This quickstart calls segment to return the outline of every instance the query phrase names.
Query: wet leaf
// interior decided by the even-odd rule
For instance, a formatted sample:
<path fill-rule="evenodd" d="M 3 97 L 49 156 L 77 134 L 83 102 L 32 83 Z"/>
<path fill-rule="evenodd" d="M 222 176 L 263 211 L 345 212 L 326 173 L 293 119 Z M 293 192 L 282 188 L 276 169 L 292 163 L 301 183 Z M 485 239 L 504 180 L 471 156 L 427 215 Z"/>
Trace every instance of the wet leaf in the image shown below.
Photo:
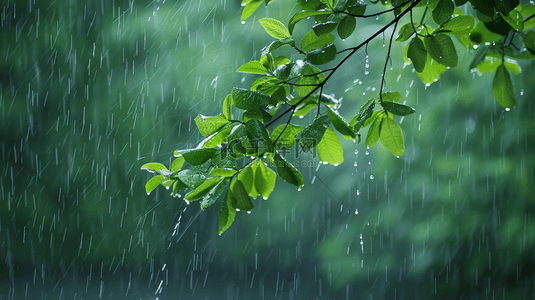
<path fill-rule="evenodd" d="M 275 19 L 269 18 L 264 18 L 259 20 L 259 22 L 267 33 L 273 37 L 282 40 L 286 39 L 291 38 L 291 34 L 283 23 Z"/>
<path fill-rule="evenodd" d="M 329 127 L 326 130 L 320 142 L 318 143 L 317 148 L 318 155 L 321 162 L 326 162 L 332 165 L 338 165 L 342 163 L 344 159 L 343 154 L 343 148 L 338 137 L 333 129 Z"/>

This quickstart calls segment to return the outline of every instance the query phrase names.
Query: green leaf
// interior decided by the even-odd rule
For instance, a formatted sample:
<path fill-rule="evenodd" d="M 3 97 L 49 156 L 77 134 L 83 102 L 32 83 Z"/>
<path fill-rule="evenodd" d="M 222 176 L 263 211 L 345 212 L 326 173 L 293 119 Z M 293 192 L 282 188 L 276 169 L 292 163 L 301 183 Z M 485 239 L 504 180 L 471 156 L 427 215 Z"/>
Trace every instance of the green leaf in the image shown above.
<path fill-rule="evenodd" d="M 430 85 L 437 81 L 442 73 L 444 73 L 447 69 L 447 67 L 433 60 L 428 54 L 425 67 L 423 71 L 424 72 L 421 72 L 417 73 L 420 78 L 426 85 Z"/>
<path fill-rule="evenodd" d="M 262 54 L 261 57 L 260 62 L 263 66 L 264 68 L 270 72 L 273 70 L 273 57 L 272 53 L 268 53 L 266 54 Z"/>
<path fill-rule="evenodd" d="M 338 137 L 333 129 L 329 127 L 326 129 L 325 133 L 320 141 L 317 146 L 317 150 L 320 161 L 326 163 L 336 166 L 342 163 L 344 159 L 343 154 L 343 149 L 342 145 L 339 140 Z"/>
<path fill-rule="evenodd" d="M 140 169 L 142 170 L 146 170 L 151 173 L 161 173 L 161 170 L 163 170 L 167 171 L 167 169 L 163 164 L 159 163 L 148 163 L 143 165 L 142 165 Z"/>
<path fill-rule="evenodd" d="M 438 34 L 425 37 L 424 41 L 425 47 L 431 57 L 439 63 L 451 67 L 456 67 L 458 62 L 458 58 L 456 50 L 452 40 L 448 35 L 442 34 Z"/>
<path fill-rule="evenodd" d="M 455 6 L 452 0 L 440 0 L 435 8 L 432 12 L 432 15 L 435 22 L 440 25 L 449 19 L 453 13 Z"/>
<path fill-rule="evenodd" d="M 535 31 L 529 31 L 526 33 L 520 33 L 520 34 L 525 46 L 531 54 L 535 55 Z"/>
<path fill-rule="evenodd" d="M 223 115 L 229 120 L 231 120 L 233 117 L 232 112 L 233 100 L 231 94 L 228 94 L 225 98 L 222 107 Z"/>
<path fill-rule="evenodd" d="M 150 194 L 158 185 L 162 184 L 165 180 L 163 175 L 157 175 L 153 177 L 146 183 L 145 187 L 147 194 Z"/>
<path fill-rule="evenodd" d="M 248 2 L 244 8 L 241 15 L 241 19 L 239 19 L 243 22 L 245 20 L 255 12 L 259 5 L 260 4 L 264 1 L 262 0 L 253 0 L 249 2 Z"/>
<path fill-rule="evenodd" d="M 230 168 L 214 168 L 210 171 L 210 175 L 214 176 L 227 177 L 231 177 L 238 172 L 237 171 L 237 170 Z"/>
<path fill-rule="evenodd" d="M 317 10 L 315 11 L 306 11 L 300 12 L 294 15 L 290 20 L 288 24 L 288 29 L 290 34 L 292 34 L 296 23 L 304 19 L 308 18 L 312 16 L 323 15 L 329 15 L 333 13 L 330 11 L 321 10 Z"/>
<path fill-rule="evenodd" d="M 170 171 L 173 172 L 179 171 L 182 167 L 185 161 L 183 156 L 180 156 L 173 161 L 171 165 Z"/>
<path fill-rule="evenodd" d="M 414 33 L 414 28 L 415 28 L 419 25 L 415 23 L 413 29 L 413 24 L 410 22 L 405 24 L 399 29 L 398 35 L 395 41 L 402 42 L 407 41 Z"/>
<path fill-rule="evenodd" d="M 346 16 L 345 18 L 340 21 L 338 27 L 337 32 L 341 39 L 345 39 L 349 37 L 352 34 L 356 27 L 356 21 L 355 17 L 351 16 Z"/>
<path fill-rule="evenodd" d="M 514 29 L 519 31 L 523 31 L 524 29 L 524 25 L 523 18 L 519 12 L 515 10 L 513 10 L 507 15 L 503 14 L 499 11 L 500 16 Z"/>
<path fill-rule="evenodd" d="M 489 43 L 495 42 L 499 40 L 502 36 L 499 34 L 489 31 L 483 22 L 478 22 L 477 24 L 470 34 L 470 40 L 476 44 Z"/>
<path fill-rule="evenodd" d="M 225 178 L 217 183 L 216 185 L 212 187 L 208 193 L 204 195 L 200 204 L 201 208 L 203 210 L 209 207 L 216 202 L 223 193 L 225 191 L 228 181 L 229 180 Z"/>
<path fill-rule="evenodd" d="M 535 14 L 535 4 L 529 4 L 523 5 L 522 9 L 521 9 L 520 13 L 524 19 L 526 19 Z M 524 22 L 524 30 L 527 30 L 532 28 L 535 27 L 535 16 L 527 21 Z"/>
<path fill-rule="evenodd" d="M 417 72 L 423 72 L 426 65 L 428 55 L 426 50 L 424 44 L 418 36 L 415 36 L 411 41 L 408 47 L 407 55 L 413 64 L 414 67 Z"/>
<path fill-rule="evenodd" d="M 511 108 L 516 105 L 516 101 L 512 82 L 511 77 L 509 73 L 504 65 L 500 65 L 497 70 L 493 82 L 493 95 L 500 104 L 501 105 L 506 108 Z"/>
<path fill-rule="evenodd" d="M 403 133 L 400 126 L 393 120 L 389 118 L 384 118 L 381 123 L 380 134 L 380 138 L 383 145 L 391 152 L 396 156 L 402 156 L 404 152 L 405 148 L 404 142 Z"/>
<path fill-rule="evenodd" d="M 491 47 L 489 46 L 483 46 L 481 47 L 480 47 L 471 63 L 469 67 L 469 71 L 473 69 L 478 65 L 484 60 L 487 53 Z"/>
<path fill-rule="evenodd" d="M 255 119 L 253 119 L 246 122 L 245 126 L 247 130 L 247 134 L 249 139 L 249 142 L 252 148 L 254 153 L 269 152 L 273 152 L 273 146 L 271 140 L 267 131 L 263 123 Z"/>
<path fill-rule="evenodd" d="M 267 33 L 273 37 L 282 40 L 286 39 L 291 38 L 291 34 L 283 23 L 275 19 L 269 18 L 262 18 L 264 19 L 259 19 L 259 22 Z"/>
<path fill-rule="evenodd" d="M 218 226 L 218 230 L 220 235 L 228 229 L 234 221 L 236 213 L 236 204 L 237 200 L 235 198 L 230 189 L 228 189 L 226 197 L 224 201 L 222 201 L 220 210 Z"/>
<path fill-rule="evenodd" d="M 350 4 L 348 0 L 338 0 L 335 5 L 333 9 L 335 11 L 344 11 L 348 6 Z"/>
<path fill-rule="evenodd" d="M 492 32 L 500 35 L 503 36 L 507 35 L 513 29 L 509 23 L 503 19 L 499 13 L 498 17 L 488 22 L 483 23 L 487 29 Z"/>
<path fill-rule="evenodd" d="M 256 191 L 255 182 L 255 177 L 254 177 L 256 169 L 259 166 L 255 165 L 257 164 L 258 158 L 251 162 L 238 173 L 237 179 L 241 181 L 243 184 L 248 195 L 254 198 L 255 198 L 260 194 Z"/>
<path fill-rule="evenodd" d="M 330 44 L 322 48 L 308 52 L 306 56 L 306 60 L 312 64 L 316 65 L 320 65 L 325 64 L 333 60 L 334 60 L 335 56 L 336 56 L 337 52 L 336 48 L 334 44 Z M 326 35 L 321 35 L 324 36 Z"/>
<path fill-rule="evenodd" d="M 330 123 L 329 116 L 325 115 L 326 116 L 321 116 L 315 119 L 314 122 L 297 134 L 295 136 L 302 150 L 305 152 L 315 147 L 321 140 L 324 134 Z"/>
<path fill-rule="evenodd" d="M 278 173 L 281 178 L 285 181 L 293 185 L 298 187 L 300 189 L 304 185 L 304 181 L 301 173 L 291 164 L 284 159 L 279 153 L 275 153 L 274 158 L 274 162 Z"/>
<path fill-rule="evenodd" d="M 380 134 L 381 124 L 384 118 L 384 113 L 382 114 L 378 114 L 377 116 L 371 125 L 368 131 L 365 143 L 367 146 L 371 147 L 376 144 L 379 139 Z"/>
<path fill-rule="evenodd" d="M 231 93 L 233 100 L 234 106 L 240 109 L 246 110 L 250 110 L 256 108 L 265 108 L 270 105 L 276 105 L 276 103 L 272 103 L 272 100 L 270 96 L 254 91 L 237 88 L 233 88 Z"/>
<path fill-rule="evenodd" d="M 274 190 L 277 176 L 275 172 L 266 166 L 262 160 L 259 160 L 255 163 L 258 165 L 255 171 L 254 178 L 255 176 L 255 189 L 264 200 L 268 199 L 272 191 Z"/>
<path fill-rule="evenodd" d="M 338 25 L 338 22 L 328 21 L 326 22 L 313 25 L 312 29 L 317 36 L 320 36 L 324 34 L 329 33 L 335 29 Z"/>
<path fill-rule="evenodd" d="M 172 196 L 178 196 L 182 191 L 186 191 L 189 190 L 189 187 L 179 179 L 175 179 L 177 180 L 174 180 Z"/>
<path fill-rule="evenodd" d="M 242 181 L 237 179 L 236 179 L 232 182 L 231 187 L 231 191 L 234 196 L 236 200 L 236 208 L 245 211 L 249 211 L 253 209 L 254 205 L 251 200 L 248 194 Z"/>
<path fill-rule="evenodd" d="M 365 13 L 367 5 L 363 0 L 359 0 L 355 3 L 357 4 L 350 5 L 347 9 L 348 12 L 353 15 L 359 16 L 363 16 Z"/>
<path fill-rule="evenodd" d="M 295 135 L 304 129 L 303 127 L 291 124 L 285 125 L 287 124 L 281 124 L 272 131 L 271 135 L 271 139 L 273 142 L 278 138 L 276 145 L 277 148 L 284 148 L 288 149 L 292 147 L 296 142 Z"/>
<path fill-rule="evenodd" d="M 330 119 L 330 121 L 336 130 L 342 134 L 345 139 L 351 140 L 355 140 L 356 138 L 356 134 L 345 119 L 341 116 L 339 115 L 338 111 L 334 110 L 329 106 L 326 106 L 327 108 L 328 115 Z"/>
<path fill-rule="evenodd" d="M 466 15 L 462 15 L 451 19 L 447 22 L 441 27 L 443 30 L 447 30 L 454 33 L 459 34 L 466 34 L 472 32 L 472 31 L 475 27 L 475 19 L 471 16 Z"/>
<path fill-rule="evenodd" d="M 311 30 L 306 34 L 303 36 L 301 43 L 301 50 L 306 53 L 311 51 L 314 50 L 322 48 L 334 42 L 335 41 L 335 37 L 331 34 L 327 33 L 319 36 L 313 31 L 315 30 Z"/>
<path fill-rule="evenodd" d="M 291 72 L 292 69 L 295 64 L 293 63 L 289 63 L 287 64 L 281 65 L 276 68 L 274 72 L 274 76 L 283 81 L 287 80 L 290 76 Z"/>
<path fill-rule="evenodd" d="M 259 108 L 254 108 L 243 113 L 243 121 L 246 122 L 253 119 L 258 120 L 262 122 L 267 122 L 271 120 L 272 116 L 267 112 L 263 109 Z"/>
<path fill-rule="evenodd" d="M 491 17 L 495 14 L 494 5 L 490 2 L 487 0 L 469 0 L 469 1 L 476 10 L 490 17 Z"/>
<path fill-rule="evenodd" d="M 238 68 L 237 72 L 247 73 L 260 74 L 265 74 L 269 75 L 270 73 L 262 64 L 260 61 L 251 61 L 244 64 Z"/>
<path fill-rule="evenodd" d="M 401 95 L 397 92 L 385 92 L 380 94 L 382 95 L 380 96 L 383 102 L 386 101 L 398 101 L 401 99 Z"/>
<path fill-rule="evenodd" d="M 500 65 L 502 65 L 502 57 L 486 57 L 485 60 L 477 65 L 476 68 L 481 74 L 488 73 L 495 73 Z M 515 74 L 519 74 L 521 70 L 516 60 L 505 58 L 504 64 L 507 69 L 511 72 Z"/>
<path fill-rule="evenodd" d="M 215 133 L 224 126 L 229 123 L 228 119 L 222 114 L 215 116 L 205 116 L 200 114 L 194 119 L 198 129 L 202 136 L 206 137 Z"/>
<path fill-rule="evenodd" d="M 297 2 L 299 6 L 302 10 L 316 10 L 320 8 L 323 4 L 320 0 L 298 0 Z"/>
<path fill-rule="evenodd" d="M 265 55 L 283 46 L 288 45 L 294 45 L 295 41 L 291 38 L 283 40 L 277 40 L 272 42 L 267 46 L 263 48 L 262 49 L 261 54 L 264 55 Z"/>
<path fill-rule="evenodd" d="M 175 156 L 181 155 L 184 157 L 185 161 L 192 165 L 197 166 L 195 165 L 200 165 L 206 162 L 212 157 L 216 155 L 219 151 L 218 149 L 203 148 L 201 149 L 196 149 L 176 150 L 175 152 Z"/>
<path fill-rule="evenodd" d="M 519 0 L 498 0 L 495 2 L 496 8 L 499 12 L 504 14 L 506 15 L 510 13 L 514 9 L 518 6 L 519 6 L 520 2 Z"/>
<path fill-rule="evenodd" d="M 367 101 L 360 109 L 358 114 L 351 120 L 350 124 L 353 128 L 355 132 L 358 132 L 363 126 L 364 122 L 372 116 L 374 107 L 375 107 L 375 99 L 373 98 Z"/>
<path fill-rule="evenodd" d="M 387 111 L 392 113 L 392 114 L 400 116 L 404 116 L 409 115 L 415 113 L 415 109 L 411 107 L 406 105 L 395 102 L 386 101 L 382 101 L 382 105 Z"/>
<path fill-rule="evenodd" d="M 192 170 L 186 169 L 188 170 L 183 170 L 178 173 L 177 172 L 177 176 L 181 182 L 182 182 L 189 187 L 189 188 L 194 189 L 204 182 L 206 180 L 206 176 L 201 172 L 196 170 Z"/>
<path fill-rule="evenodd" d="M 189 201 L 195 201 L 203 199 L 204 196 L 209 194 L 209 193 L 217 184 L 221 182 L 225 178 L 219 177 L 213 177 L 208 179 L 207 179 L 201 184 L 193 191 L 187 194 L 184 199 L 188 200 Z"/>

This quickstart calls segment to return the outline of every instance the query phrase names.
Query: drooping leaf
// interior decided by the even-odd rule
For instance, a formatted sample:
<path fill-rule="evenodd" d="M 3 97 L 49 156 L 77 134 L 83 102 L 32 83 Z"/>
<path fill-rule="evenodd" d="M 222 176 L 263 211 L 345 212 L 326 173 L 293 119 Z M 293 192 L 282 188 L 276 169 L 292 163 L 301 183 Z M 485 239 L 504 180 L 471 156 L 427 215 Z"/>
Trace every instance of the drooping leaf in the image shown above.
<path fill-rule="evenodd" d="M 333 129 L 329 127 L 326 130 L 320 142 L 318 143 L 317 148 L 318 155 L 321 162 L 325 162 L 336 166 L 342 163 L 344 159 L 343 154 L 343 148 L 338 137 Z"/>
<path fill-rule="evenodd" d="M 508 71 L 504 65 L 500 65 L 497 70 L 493 82 L 493 95 L 500 105 L 506 108 L 511 108 L 516 105 L 516 101 L 512 82 L 511 77 Z"/>
<path fill-rule="evenodd" d="M 189 187 L 179 179 L 175 179 L 173 185 L 173 190 L 172 194 L 173 196 L 177 196 L 180 195 L 181 192 L 185 192 L 187 193 L 189 189 Z"/>
<path fill-rule="evenodd" d="M 504 13 L 499 12 L 500 16 L 514 29 L 519 31 L 523 31 L 524 29 L 524 24 L 522 15 L 518 11 L 514 10 L 507 15 L 503 14 Z"/>
<path fill-rule="evenodd" d="M 266 54 L 262 54 L 261 57 L 260 62 L 264 68 L 270 72 L 272 72 L 273 68 L 273 57 L 272 53 L 268 53 Z"/>
<path fill-rule="evenodd" d="M 234 106 L 240 109 L 249 110 L 255 108 L 265 108 L 270 105 L 276 105 L 276 103 L 272 103 L 272 100 L 270 96 L 254 91 L 237 88 L 233 88 L 231 94 L 232 94 L 233 102 Z"/>
<path fill-rule="evenodd" d="M 404 152 L 405 148 L 404 142 L 403 133 L 400 126 L 393 120 L 389 118 L 384 118 L 381 123 L 380 134 L 381 143 L 391 152 L 396 156 L 402 156 Z"/>
<path fill-rule="evenodd" d="M 238 68 L 237 72 L 247 73 L 260 74 L 265 74 L 269 75 L 270 73 L 262 64 L 260 61 L 251 61 L 244 64 Z"/>
<path fill-rule="evenodd" d="M 225 199 L 221 203 L 220 213 L 219 215 L 218 230 L 220 235 L 228 229 L 234 221 L 236 213 L 236 200 L 230 189 L 228 189 L 226 195 Z"/>
<path fill-rule="evenodd" d="M 339 23 L 337 30 L 338 34 L 339 35 L 341 39 L 345 39 L 349 37 L 352 34 L 356 27 L 356 21 L 355 17 L 351 16 L 346 16 L 346 17 L 342 19 Z"/>
<path fill-rule="evenodd" d="M 488 1 L 489 0 L 469 0 L 469 1 L 476 10 L 490 17 L 492 17 L 495 13 L 494 7 L 493 3 Z"/>
<path fill-rule="evenodd" d="M 499 35 L 504 36 L 508 34 L 513 28 L 499 13 L 496 18 L 490 21 L 484 23 L 485 27 L 490 31 Z"/>
<path fill-rule="evenodd" d="M 387 111 L 392 113 L 392 114 L 400 116 L 404 116 L 412 114 L 416 111 L 411 107 L 406 105 L 395 102 L 386 101 L 383 101 L 382 105 Z"/>
<path fill-rule="evenodd" d="M 238 173 L 237 179 L 241 181 L 248 195 L 254 198 L 256 198 L 259 194 L 255 186 L 255 173 L 257 167 L 259 167 L 255 164 L 257 164 L 259 159 L 257 158 L 251 162 Z"/>
<path fill-rule="evenodd" d="M 227 177 L 231 177 L 238 172 L 236 171 L 238 170 L 231 168 L 214 168 L 210 171 L 210 175 L 214 176 Z"/>
<path fill-rule="evenodd" d="M 324 34 L 332 32 L 333 30 L 337 28 L 338 24 L 337 22 L 332 21 L 328 21 L 326 22 L 313 25 L 312 29 L 317 36 L 320 36 Z"/>
<path fill-rule="evenodd" d="M 245 125 L 246 128 L 250 146 L 253 148 L 253 153 L 269 152 L 273 152 L 273 146 L 271 140 L 267 131 L 263 123 L 255 119 L 250 119 L 252 120 L 247 121 Z"/>
<path fill-rule="evenodd" d="M 425 66 L 423 72 L 421 72 L 417 73 L 421 80 L 425 83 L 429 85 L 432 84 L 438 80 L 441 74 L 445 72 L 447 69 L 447 67 L 435 61 L 428 55 Z"/>
<path fill-rule="evenodd" d="M 221 177 L 213 177 L 207 179 L 201 184 L 197 187 L 196 186 L 195 190 L 189 193 L 185 196 L 185 199 L 189 201 L 197 201 L 203 199 L 203 197 L 209 193 L 212 189 L 213 188 L 225 178 Z"/>
<path fill-rule="evenodd" d="M 358 114 L 351 120 L 350 125 L 351 126 L 352 126 L 354 131 L 357 132 L 363 127 L 365 121 L 371 117 L 373 113 L 373 110 L 375 106 L 375 99 L 373 98 L 367 101 L 360 109 Z"/>
<path fill-rule="evenodd" d="M 185 161 L 194 166 L 200 165 L 206 162 L 212 157 L 216 155 L 219 151 L 218 149 L 204 148 L 200 148 L 202 149 L 194 149 L 176 150 L 175 152 L 175 156 L 181 155 L 184 157 Z"/>
<path fill-rule="evenodd" d="M 171 165 L 170 171 L 173 172 L 179 171 L 182 167 L 185 161 L 183 156 L 180 156 L 173 161 Z"/>
<path fill-rule="evenodd" d="M 379 139 L 380 136 L 381 124 L 384 118 L 384 113 L 382 113 L 377 115 L 377 116 L 371 125 L 368 131 L 365 143 L 367 146 L 371 147 L 376 144 Z"/>
<path fill-rule="evenodd" d="M 529 31 L 526 33 L 522 32 L 520 34 L 525 46 L 531 54 L 535 55 L 535 31 Z"/>
<path fill-rule="evenodd" d="M 440 0 L 435 8 L 433 9 L 432 14 L 434 21 L 439 25 L 443 23 L 449 19 L 453 13 L 455 6 L 452 0 Z"/>
<path fill-rule="evenodd" d="M 314 11 L 306 11 L 300 12 L 294 15 L 290 20 L 288 24 L 288 29 L 290 34 L 292 33 L 296 23 L 304 19 L 308 18 L 312 16 L 324 15 L 328 15 L 332 14 L 332 12 L 324 10 L 318 10 Z"/>
<path fill-rule="evenodd" d="M 308 33 L 303 36 L 301 43 L 301 50 L 306 53 L 310 52 L 310 51 L 322 48 L 334 42 L 335 41 L 335 37 L 331 34 L 327 33 L 319 36 L 313 31 L 315 30 L 310 30 Z"/>
<path fill-rule="evenodd" d="M 255 12 L 258 7 L 263 1 L 264 0 L 253 0 L 249 2 L 248 2 L 244 8 L 242 12 L 240 20 L 243 22 L 245 20 Z"/>
<path fill-rule="evenodd" d="M 472 70 L 484 60 L 486 55 L 490 48 L 490 46 L 484 46 L 480 47 L 471 63 L 469 67 L 469 70 Z"/>
<path fill-rule="evenodd" d="M 287 124 L 281 124 L 273 130 L 271 134 L 271 138 L 273 142 L 278 138 L 276 146 L 280 149 L 280 148 L 284 148 L 288 149 L 292 147 L 296 141 L 294 136 L 302 130 L 303 130 L 303 127 L 291 124 L 285 125 Z"/>
<path fill-rule="evenodd" d="M 217 201 L 223 193 L 227 187 L 228 179 L 224 178 L 223 180 L 219 181 L 216 185 L 212 187 L 208 193 L 204 195 L 201 201 L 200 205 L 203 210 L 209 207 Z"/>
<path fill-rule="evenodd" d="M 426 65 L 428 54 L 427 50 L 425 48 L 424 44 L 419 37 L 415 36 L 411 41 L 408 47 L 407 55 L 413 64 L 414 67 L 417 72 L 423 72 Z"/>
<path fill-rule="evenodd" d="M 159 163 L 148 163 L 143 165 L 142 165 L 140 169 L 149 171 L 151 173 L 161 173 L 161 170 L 167 170 L 167 169 L 163 164 Z"/>
<path fill-rule="evenodd" d="M 267 46 L 263 48 L 262 49 L 261 54 L 264 55 L 269 53 L 283 46 L 288 45 L 294 45 L 295 41 L 291 38 L 287 38 L 289 39 L 279 40 L 277 40 L 272 42 Z"/>
<path fill-rule="evenodd" d="M 334 60 L 335 56 L 336 56 L 337 52 L 336 48 L 334 44 L 330 44 L 322 48 L 315 50 L 309 51 L 306 56 L 306 60 L 312 64 L 316 65 L 320 65 L 325 64 L 333 60 Z M 324 36 L 326 35 L 321 35 Z"/>
<path fill-rule="evenodd" d="M 509 14 L 511 12 L 518 6 L 519 6 L 520 2 L 519 0 L 498 0 L 495 2 L 496 10 L 505 15 Z"/>
<path fill-rule="evenodd" d="M 464 34 L 472 32 L 472 31 L 475 27 L 475 21 L 474 17 L 466 15 L 462 15 L 451 19 L 449 21 L 442 25 L 442 29 L 447 30 L 453 33 L 460 34 Z"/>
<path fill-rule="evenodd" d="M 203 172 L 195 170 L 186 169 L 181 171 L 177 174 L 177 176 L 181 182 L 182 182 L 189 187 L 189 188 L 194 189 L 204 182 L 206 179 L 206 177 Z"/>
<path fill-rule="evenodd" d="M 320 8 L 323 4 L 320 0 L 298 0 L 297 2 L 299 6 L 302 10 L 316 10 Z"/>
<path fill-rule="evenodd" d="M 159 185 L 163 183 L 166 180 L 163 175 L 157 175 L 153 177 L 145 184 L 146 193 L 149 194 Z"/>
<path fill-rule="evenodd" d="M 304 181 L 301 173 L 290 163 L 285 160 L 279 153 L 274 153 L 274 162 L 278 173 L 281 178 L 285 181 L 299 188 L 300 189 L 304 185 Z"/>
<path fill-rule="evenodd" d="M 436 34 L 424 38 L 424 44 L 426 49 L 431 57 L 438 62 L 446 66 L 452 67 L 456 67 L 458 62 L 458 58 L 456 50 L 452 40 L 448 35 L 444 34 Z"/>
<path fill-rule="evenodd" d="M 195 118 L 195 122 L 198 129 L 202 136 L 206 137 L 211 135 L 218 131 L 222 127 L 229 123 L 228 119 L 222 114 L 215 116 L 205 116 L 200 114 Z"/>
<path fill-rule="evenodd" d="M 265 165 L 265 164 L 262 160 L 257 161 L 258 166 L 255 170 L 254 178 L 255 176 L 255 186 L 256 190 L 263 199 L 268 199 L 272 191 L 274 190 L 277 176 L 275 172 Z"/>
<path fill-rule="evenodd" d="M 231 120 L 233 117 L 232 110 L 233 102 L 231 94 L 228 94 L 225 98 L 223 102 L 222 109 L 223 115 L 229 120 Z"/>
<path fill-rule="evenodd" d="M 334 6 L 333 11 L 343 11 L 347 8 L 350 3 L 350 1 L 346 0 L 338 0 Z"/>
<path fill-rule="evenodd" d="M 477 24 L 470 34 L 470 40 L 476 44 L 489 43 L 495 42 L 499 40 L 502 36 L 499 34 L 489 31 L 483 22 L 478 22 Z"/>
<path fill-rule="evenodd" d="M 363 16 L 365 13 L 367 5 L 363 0 L 357 0 L 355 4 L 351 5 L 347 8 L 347 10 L 350 14 L 358 16 Z"/>
<path fill-rule="evenodd" d="M 355 140 L 356 138 L 356 134 L 345 119 L 335 110 L 329 106 L 326 106 L 327 108 L 328 115 L 330 119 L 331 123 L 337 131 L 341 133 L 344 138 L 350 140 Z"/>
<path fill-rule="evenodd" d="M 382 94 L 381 92 L 380 98 L 383 101 L 398 101 L 401 99 L 401 95 L 397 92 L 383 92 Z"/>
<path fill-rule="evenodd" d="M 236 208 L 245 211 L 249 211 L 253 209 L 254 205 L 251 200 L 248 194 L 242 181 L 238 179 L 236 179 L 232 182 L 231 187 L 231 191 L 234 196 L 236 200 Z"/>
<path fill-rule="evenodd" d="M 308 126 L 296 135 L 295 136 L 302 150 L 306 152 L 316 146 L 322 138 L 324 134 L 330 123 L 329 116 L 326 115 L 316 118 L 312 124 Z"/>
<path fill-rule="evenodd" d="M 258 120 L 262 122 L 266 122 L 270 121 L 272 117 L 268 112 L 261 108 L 254 108 L 243 113 L 243 120 L 244 122 L 248 122 L 250 120 L 254 119 Z"/>
<path fill-rule="evenodd" d="M 282 40 L 286 39 L 291 38 L 291 34 L 283 23 L 275 19 L 269 18 L 264 18 L 259 20 L 259 22 L 267 33 L 273 37 Z"/>
<path fill-rule="evenodd" d="M 502 65 L 502 57 L 494 57 L 488 56 L 481 62 L 476 66 L 477 71 L 482 74 L 487 73 L 495 73 L 500 65 Z M 519 74 L 521 70 L 519 65 L 517 61 L 506 57 L 504 62 L 503 60 L 503 66 L 504 64 L 507 70 L 515 74 Z"/>
<path fill-rule="evenodd" d="M 408 40 L 414 33 L 414 28 L 417 28 L 419 25 L 416 23 L 414 23 L 414 27 L 413 28 L 413 23 L 409 22 L 408 22 L 401 27 L 398 32 L 398 35 L 395 41 L 403 42 Z"/>
<path fill-rule="evenodd" d="M 529 3 L 530 4 L 523 5 L 521 10 L 520 13 L 524 19 L 528 19 L 531 16 L 535 14 L 535 4 Z M 525 21 L 524 24 L 524 30 L 528 30 L 534 27 L 535 27 L 535 16 L 530 19 Z"/>

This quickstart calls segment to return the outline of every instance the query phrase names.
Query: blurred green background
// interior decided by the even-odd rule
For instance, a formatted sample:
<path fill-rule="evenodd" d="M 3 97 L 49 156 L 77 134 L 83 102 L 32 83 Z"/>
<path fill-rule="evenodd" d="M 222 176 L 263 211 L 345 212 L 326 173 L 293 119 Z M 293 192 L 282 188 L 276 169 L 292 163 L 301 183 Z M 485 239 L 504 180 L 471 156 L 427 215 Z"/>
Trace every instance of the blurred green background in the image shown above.
<path fill-rule="evenodd" d="M 148 196 L 143 187 L 150 175 L 139 169 L 142 164 L 153 161 L 169 163 L 173 150 L 194 147 L 201 139 L 192 120 L 198 114 L 220 114 L 221 102 L 234 86 L 246 88 L 256 77 L 234 72 L 241 64 L 259 57 L 259 50 L 272 40 L 255 20 L 266 15 L 286 22 L 298 9 L 294 1 L 275 1 L 241 25 L 239 1 L 125 1 L 24 0 L 2 2 L 0 13 L 0 124 L 1 128 L 0 227 L 0 299 L 465 299 L 535 299 L 535 210 L 535 121 L 532 103 L 535 92 L 534 62 L 522 64 L 522 75 L 513 77 L 518 106 L 506 113 L 491 96 L 492 76 L 467 72 L 466 65 L 474 54 L 457 47 L 463 65 L 444 74 L 438 82 L 426 88 L 402 59 L 402 44 L 394 44 L 392 69 L 387 72 L 387 90 L 399 91 L 418 112 L 401 120 L 407 150 L 402 158 L 395 158 L 380 144 L 368 150 L 364 145 L 343 141 L 346 162 L 338 167 L 317 164 L 317 159 L 309 157 L 310 166 L 301 168 L 306 184 L 301 192 L 280 180 L 269 201 L 257 200 L 252 214 L 239 213 L 235 224 L 221 236 L 217 235 L 218 204 L 202 212 L 196 203 L 188 205 L 162 188 Z M 343 98 L 343 115 L 350 119 L 364 102 L 377 93 L 386 52 L 381 38 L 368 45 L 369 69 L 364 51 L 350 60 L 327 86 L 326 92 Z M 384 23 L 385 19 L 359 21 L 357 33 L 336 47 L 354 46 Z M 305 34 L 311 23 L 297 24 L 296 36 Z"/>

